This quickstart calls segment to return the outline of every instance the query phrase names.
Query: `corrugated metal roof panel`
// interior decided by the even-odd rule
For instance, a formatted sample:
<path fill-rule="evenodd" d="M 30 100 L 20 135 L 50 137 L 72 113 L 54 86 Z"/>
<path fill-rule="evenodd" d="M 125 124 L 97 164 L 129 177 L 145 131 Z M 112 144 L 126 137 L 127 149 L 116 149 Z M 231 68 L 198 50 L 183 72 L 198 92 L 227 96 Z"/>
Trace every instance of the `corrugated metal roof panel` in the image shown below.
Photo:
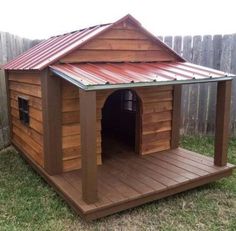
<path fill-rule="evenodd" d="M 72 51 L 73 49 L 86 42 L 93 37 L 108 28 L 112 24 L 105 24 L 103 25 L 99 25 L 81 30 L 74 32 L 58 36 L 52 37 L 40 43 L 19 56 L 15 59 L 11 61 L 4 66 L 4 69 L 11 70 L 40 70 L 52 63 L 62 56 Z"/>
<path fill-rule="evenodd" d="M 128 87 L 137 86 L 143 84 L 146 86 L 151 85 L 172 84 L 181 83 L 216 81 L 230 79 L 229 74 L 219 71 L 186 62 L 155 62 L 151 63 L 104 63 L 96 64 L 92 63 L 78 64 L 56 64 L 49 67 L 53 72 L 61 77 L 66 79 L 74 84 L 79 86 L 84 89 L 99 89 L 112 88 L 123 85 L 123 87 L 130 86 Z"/>

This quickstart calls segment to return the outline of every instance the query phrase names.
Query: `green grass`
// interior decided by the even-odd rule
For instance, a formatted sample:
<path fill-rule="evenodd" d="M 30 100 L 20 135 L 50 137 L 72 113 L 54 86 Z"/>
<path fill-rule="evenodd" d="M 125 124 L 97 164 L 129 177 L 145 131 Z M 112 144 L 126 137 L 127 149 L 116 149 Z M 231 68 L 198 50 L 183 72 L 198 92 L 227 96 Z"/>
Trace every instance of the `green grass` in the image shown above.
<path fill-rule="evenodd" d="M 8 148 L 0 153 L 0 230 L 41 230 L 135 230 L 236 230 L 236 173 L 230 177 L 205 186 L 145 205 L 140 207 L 119 213 L 93 222 L 87 223 L 81 220 L 57 195 L 31 168 L 16 152 L 13 148 Z M 202 137 L 183 137 L 181 145 L 182 147 L 212 156 L 213 154 L 213 142 L 212 138 Z M 236 139 L 230 141 L 229 154 L 229 162 L 236 164 Z"/>

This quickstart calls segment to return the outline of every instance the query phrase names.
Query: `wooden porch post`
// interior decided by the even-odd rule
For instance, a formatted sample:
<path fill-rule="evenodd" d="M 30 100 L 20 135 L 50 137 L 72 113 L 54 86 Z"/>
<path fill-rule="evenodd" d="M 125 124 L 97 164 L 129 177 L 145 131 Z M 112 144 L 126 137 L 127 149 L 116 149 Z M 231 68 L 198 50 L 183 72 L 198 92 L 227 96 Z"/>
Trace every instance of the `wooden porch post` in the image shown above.
<path fill-rule="evenodd" d="M 215 149 L 214 164 L 218 166 L 225 166 L 227 163 L 227 151 L 228 147 L 229 129 L 230 110 L 231 98 L 231 87 L 232 81 L 231 80 L 227 81 L 218 82 L 217 89 L 217 96 L 216 115 L 215 136 Z"/>
<path fill-rule="evenodd" d="M 98 200 L 97 189 L 97 169 L 96 146 L 96 91 L 88 91 L 80 90 L 80 122 L 81 146 L 82 164 L 81 168 L 82 172 L 82 190 L 83 200 L 88 203 L 93 203 Z"/>
<path fill-rule="evenodd" d="M 61 128 L 62 124 L 61 113 L 61 79 L 54 76 L 50 76 L 48 69 L 42 72 L 41 78 L 42 96 L 43 120 L 43 136 L 44 158 L 44 167 L 48 174 L 53 175 L 57 174 L 62 173 L 62 133 Z"/>
<path fill-rule="evenodd" d="M 174 86 L 173 99 L 173 107 L 172 126 L 171 143 L 171 149 L 177 148 L 179 147 L 180 133 L 181 114 L 181 97 L 182 85 L 176 85 Z"/>

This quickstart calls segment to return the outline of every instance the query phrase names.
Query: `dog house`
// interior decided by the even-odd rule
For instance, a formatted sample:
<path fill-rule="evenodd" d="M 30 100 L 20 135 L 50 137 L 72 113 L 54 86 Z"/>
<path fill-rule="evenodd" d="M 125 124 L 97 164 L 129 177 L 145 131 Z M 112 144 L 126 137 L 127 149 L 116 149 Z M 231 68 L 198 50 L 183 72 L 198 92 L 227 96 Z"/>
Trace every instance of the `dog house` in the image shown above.
<path fill-rule="evenodd" d="M 233 165 L 227 163 L 228 122 L 229 118 L 232 76 L 219 71 L 188 63 L 171 49 L 147 31 L 132 16 L 128 15 L 114 23 L 95 26 L 50 38 L 40 43 L 4 66 L 8 86 L 9 106 L 9 114 L 11 125 L 11 142 L 31 164 L 80 215 L 87 219 L 94 219 L 196 187 L 232 174 Z M 217 107 L 215 141 L 215 157 L 211 158 L 180 148 L 179 144 L 181 89 L 182 84 L 206 83 L 217 82 Z"/>

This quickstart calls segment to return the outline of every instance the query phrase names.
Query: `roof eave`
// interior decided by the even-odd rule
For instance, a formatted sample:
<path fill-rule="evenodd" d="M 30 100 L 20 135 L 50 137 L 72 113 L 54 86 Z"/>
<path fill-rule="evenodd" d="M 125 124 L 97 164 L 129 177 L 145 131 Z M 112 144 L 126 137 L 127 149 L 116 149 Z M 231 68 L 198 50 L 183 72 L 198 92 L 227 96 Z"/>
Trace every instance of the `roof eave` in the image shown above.
<path fill-rule="evenodd" d="M 85 85 L 80 82 L 61 72 L 51 68 L 50 69 L 53 73 L 69 82 L 78 87 L 86 91 L 102 90 L 111 89 L 121 89 L 139 87 L 161 86 L 163 85 L 192 84 L 203 83 L 212 82 L 216 82 L 223 81 L 232 80 L 232 77 L 236 77 L 236 76 L 226 76 L 214 78 L 195 79 L 187 80 L 180 80 L 162 81 L 142 82 L 127 83 L 115 84 L 109 84 L 89 85 Z"/>

